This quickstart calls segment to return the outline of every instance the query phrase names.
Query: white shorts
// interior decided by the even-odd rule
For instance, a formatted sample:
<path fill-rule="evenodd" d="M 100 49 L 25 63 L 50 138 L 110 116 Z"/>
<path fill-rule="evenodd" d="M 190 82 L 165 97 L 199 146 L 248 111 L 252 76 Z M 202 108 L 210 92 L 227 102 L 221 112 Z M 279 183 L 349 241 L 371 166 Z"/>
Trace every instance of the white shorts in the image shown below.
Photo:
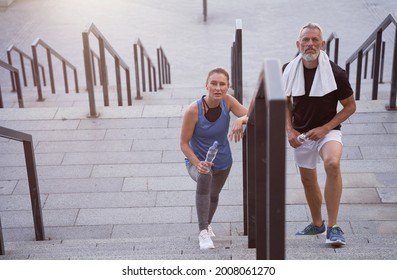
<path fill-rule="evenodd" d="M 330 141 L 336 141 L 342 144 L 342 134 L 340 130 L 332 130 L 319 140 L 314 141 L 312 140 L 305 140 L 302 145 L 295 149 L 294 150 L 294 157 L 296 165 L 299 167 L 311 169 L 315 169 L 318 162 L 320 162 L 320 157 L 319 152 L 324 144 Z"/>

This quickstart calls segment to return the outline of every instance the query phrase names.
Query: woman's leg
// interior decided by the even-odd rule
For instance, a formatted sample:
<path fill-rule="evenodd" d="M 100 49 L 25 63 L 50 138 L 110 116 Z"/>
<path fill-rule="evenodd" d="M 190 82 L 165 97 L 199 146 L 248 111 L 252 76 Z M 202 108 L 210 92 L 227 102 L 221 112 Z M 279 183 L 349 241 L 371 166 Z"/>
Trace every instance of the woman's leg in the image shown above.
<path fill-rule="evenodd" d="M 208 224 L 210 224 L 217 208 L 219 199 L 219 195 L 227 179 L 230 172 L 231 167 L 229 167 L 229 168 L 225 170 L 221 170 L 213 171 L 213 175 L 211 187 L 210 202 L 208 221 Z"/>
<path fill-rule="evenodd" d="M 198 173 L 197 168 L 192 165 L 188 165 L 187 167 L 189 174 L 193 180 L 197 182 L 196 189 L 196 208 L 199 226 L 199 232 L 207 228 L 209 219 L 210 203 L 211 183 L 213 178 L 212 171 L 206 174 L 202 174 Z"/>

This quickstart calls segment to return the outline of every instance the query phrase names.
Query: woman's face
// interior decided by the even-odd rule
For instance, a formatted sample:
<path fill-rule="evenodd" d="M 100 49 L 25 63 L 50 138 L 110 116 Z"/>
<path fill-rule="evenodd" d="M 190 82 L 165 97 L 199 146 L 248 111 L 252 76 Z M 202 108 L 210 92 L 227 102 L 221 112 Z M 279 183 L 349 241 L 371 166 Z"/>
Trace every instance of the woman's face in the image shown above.
<path fill-rule="evenodd" d="M 208 91 L 209 97 L 213 99 L 222 99 L 225 94 L 227 93 L 229 85 L 226 75 L 225 75 L 221 73 L 214 73 L 210 75 L 206 84 L 206 87 Z"/>

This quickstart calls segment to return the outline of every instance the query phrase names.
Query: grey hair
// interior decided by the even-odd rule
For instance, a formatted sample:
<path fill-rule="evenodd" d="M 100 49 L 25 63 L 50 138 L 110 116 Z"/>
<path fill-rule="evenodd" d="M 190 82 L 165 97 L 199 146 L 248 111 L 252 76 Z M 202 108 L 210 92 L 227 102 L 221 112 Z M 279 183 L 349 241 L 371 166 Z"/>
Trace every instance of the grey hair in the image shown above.
<path fill-rule="evenodd" d="M 321 39 L 323 39 L 322 34 L 323 34 L 323 30 L 321 26 L 317 23 L 311 23 L 313 22 L 309 23 L 308 23 L 301 28 L 299 32 L 298 39 L 299 40 L 300 40 L 302 33 L 305 28 L 312 29 L 317 29 L 319 30 L 321 35 Z"/>

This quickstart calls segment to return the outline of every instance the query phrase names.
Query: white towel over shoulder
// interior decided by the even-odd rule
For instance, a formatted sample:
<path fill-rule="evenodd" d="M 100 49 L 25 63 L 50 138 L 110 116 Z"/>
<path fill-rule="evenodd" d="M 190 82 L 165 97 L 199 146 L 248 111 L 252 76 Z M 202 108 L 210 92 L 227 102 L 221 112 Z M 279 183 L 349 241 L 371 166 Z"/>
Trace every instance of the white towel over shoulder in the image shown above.
<path fill-rule="evenodd" d="M 319 56 L 319 64 L 317 67 L 315 75 L 309 96 L 316 97 L 320 97 L 325 95 L 337 89 L 336 83 L 329 60 L 329 58 L 325 52 L 321 50 Z M 304 70 L 302 60 L 302 55 L 300 54 L 287 65 L 283 73 L 282 79 L 286 96 L 301 96 L 305 94 L 305 89 Z"/>

